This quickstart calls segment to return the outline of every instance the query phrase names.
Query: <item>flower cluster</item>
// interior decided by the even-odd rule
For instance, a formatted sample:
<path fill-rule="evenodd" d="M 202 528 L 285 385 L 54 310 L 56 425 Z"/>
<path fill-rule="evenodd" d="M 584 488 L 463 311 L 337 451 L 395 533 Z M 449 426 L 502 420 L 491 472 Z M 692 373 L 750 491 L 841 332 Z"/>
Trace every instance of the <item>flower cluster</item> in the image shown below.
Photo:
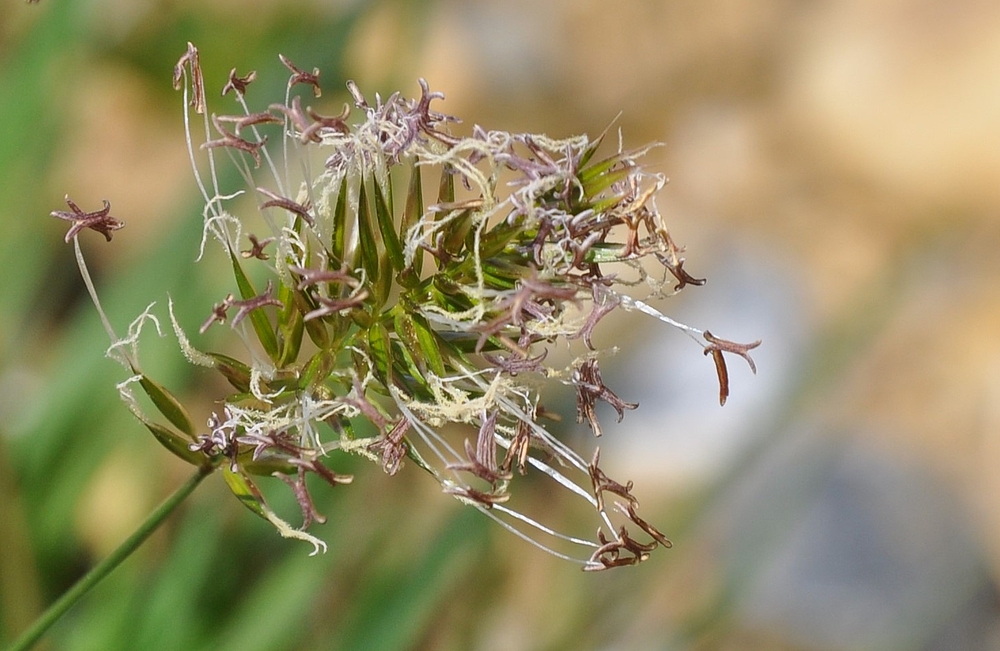
<path fill-rule="evenodd" d="M 196 350 L 170 309 L 173 329 L 188 360 L 222 372 L 233 388 L 203 429 L 195 428 L 182 404 L 140 371 L 136 354 L 126 352 L 137 332 L 119 343 L 120 358 L 134 374 L 120 389 L 148 428 L 169 449 L 192 464 L 221 469 L 235 495 L 285 535 L 308 540 L 319 550 L 325 544 L 304 530 L 313 522 L 323 522 L 305 484 L 310 473 L 335 486 L 352 480 L 330 468 L 339 452 L 367 457 L 392 476 L 408 461 L 434 476 L 444 492 L 477 509 L 526 540 L 592 570 L 636 564 L 670 541 L 639 515 L 632 482 L 615 482 L 600 466 L 599 448 L 586 460 L 547 429 L 540 391 L 548 381 L 571 385 L 577 393 L 577 420 L 602 436 L 596 405 L 605 401 L 621 419 L 637 405 L 621 398 L 603 381 L 592 336 L 602 318 L 617 308 L 642 311 L 704 340 L 719 372 L 721 402 L 729 392 L 723 352 L 747 356 L 750 348 L 674 322 L 646 302 L 704 282 L 690 275 L 656 208 L 654 196 L 665 180 L 644 170 L 638 161 L 648 148 L 597 155 L 605 136 L 560 139 L 472 127 L 470 136 L 454 136 L 449 125 L 458 121 L 431 108 L 442 96 L 420 80 L 421 96 L 409 100 L 398 94 L 369 101 L 352 82 L 347 85 L 354 105 L 331 117 L 303 105 L 298 89 L 320 96 L 319 71 L 307 72 L 281 56 L 291 74 L 283 102 L 251 111 L 246 98 L 256 73 L 239 76 L 234 68 L 222 93 L 235 97 L 237 114 L 209 114 L 197 49 L 190 45 L 174 70 L 174 86 L 184 93 L 185 125 L 192 166 L 205 203 L 203 250 L 214 239 L 234 270 L 235 290 L 209 311 L 200 331 L 227 324 L 245 343 L 246 360 Z M 562 534 L 511 505 L 520 477 L 538 473 L 588 503 L 597 514 L 594 540 Z M 293 528 L 271 511 L 253 478 L 263 475 L 280 476 L 292 489 L 304 515 L 301 529 Z M 52 213 L 75 222 L 69 238 L 88 226 L 108 236 L 121 225 L 104 211 L 85 213 L 70 202 L 73 213 Z M 219 156 L 228 156 L 247 184 L 245 191 L 225 192 L 217 175 Z M 170 425 L 161 424 L 143 415 L 129 390 L 138 382 Z M 254 225 L 229 211 L 248 195 L 257 205 Z M 191 117 L 203 121 L 204 137 L 195 139 Z M 561 366 L 545 362 L 557 347 L 565 360 Z"/>

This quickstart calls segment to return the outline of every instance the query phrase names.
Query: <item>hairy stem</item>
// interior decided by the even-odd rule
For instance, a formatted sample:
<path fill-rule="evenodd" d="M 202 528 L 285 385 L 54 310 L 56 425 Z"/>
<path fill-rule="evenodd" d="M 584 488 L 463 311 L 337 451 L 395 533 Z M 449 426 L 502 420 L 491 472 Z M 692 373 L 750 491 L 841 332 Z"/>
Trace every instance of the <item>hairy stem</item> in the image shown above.
<path fill-rule="evenodd" d="M 107 557 L 93 568 L 48 608 L 36 622 L 8 647 L 7 651 L 25 651 L 33 646 L 54 623 L 89 591 L 135 551 L 193 491 L 215 468 L 200 468 L 180 487 L 154 510 L 138 529 Z"/>

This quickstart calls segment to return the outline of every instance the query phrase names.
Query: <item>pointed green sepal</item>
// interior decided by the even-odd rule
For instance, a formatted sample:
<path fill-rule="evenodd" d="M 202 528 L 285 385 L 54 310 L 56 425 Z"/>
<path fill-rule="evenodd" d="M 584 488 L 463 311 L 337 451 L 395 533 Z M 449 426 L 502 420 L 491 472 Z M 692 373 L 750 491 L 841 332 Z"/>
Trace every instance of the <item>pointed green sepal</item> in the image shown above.
<path fill-rule="evenodd" d="M 183 405 L 165 387 L 143 374 L 140 378 L 140 384 L 145 392 L 159 412 L 193 441 L 195 437 L 195 429 L 189 414 Z"/>
<path fill-rule="evenodd" d="M 437 200 L 439 204 L 452 204 L 455 200 L 455 187 L 454 174 L 452 173 L 450 165 L 446 165 L 442 168 L 438 196 Z"/>
<path fill-rule="evenodd" d="M 444 377 L 446 373 L 441 348 L 441 342 L 435 334 L 424 317 L 418 314 L 410 314 L 410 320 L 413 331 L 421 351 L 425 357 L 430 370 L 439 377 Z"/>
<path fill-rule="evenodd" d="M 578 168 L 585 168 L 602 143 L 611 125 L 610 125 L 596 138 L 588 144 L 577 163 Z"/>
<path fill-rule="evenodd" d="M 153 435 L 160 444 L 170 452 L 182 460 L 192 465 L 201 467 L 212 463 L 202 452 L 192 451 L 189 447 L 190 439 L 179 433 L 157 423 L 143 419 L 143 424 Z"/>
<path fill-rule="evenodd" d="M 524 232 L 524 226 L 519 223 L 509 223 L 505 221 L 497 225 L 484 234 L 480 243 L 480 257 L 485 258 L 492 257 L 502 252 L 509 243 L 518 235 Z"/>
<path fill-rule="evenodd" d="M 331 351 L 323 349 L 317 352 L 309 361 L 301 375 L 299 381 L 300 388 L 305 389 L 318 385 L 324 382 L 337 367 L 337 362 L 336 357 Z"/>
<path fill-rule="evenodd" d="M 412 227 L 417 224 L 424 213 L 425 209 L 423 198 L 421 175 L 420 167 L 416 165 L 416 159 L 411 165 L 411 175 L 403 214 L 400 226 L 400 240 L 405 242 Z M 423 256 L 421 251 L 417 249 L 411 267 L 413 275 L 419 278 L 422 266 Z"/>
<path fill-rule="evenodd" d="M 277 338 L 265 312 L 259 309 L 250 310 L 249 316 L 254 330 L 263 348 L 273 361 L 277 362 L 279 358 L 279 348 Z M 247 300 L 257 297 L 257 293 L 249 279 L 245 274 L 236 255 L 230 254 L 235 277 L 239 291 L 243 300 Z"/>
<path fill-rule="evenodd" d="M 368 330 L 368 350 L 375 368 L 373 370 L 376 376 L 385 386 L 389 386 L 391 380 L 393 361 L 388 331 L 382 324 L 376 321 Z"/>
<path fill-rule="evenodd" d="M 361 261 L 369 283 L 375 284 L 379 271 L 379 258 L 378 245 L 372 225 L 372 215 L 365 183 L 361 182 L 358 212 L 358 246 L 360 250 Z"/>
<path fill-rule="evenodd" d="M 625 155 L 622 153 L 617 153 L 599 161 L 588 167 L 584 167 L 578 172 L 577 177 L 581 184 L 586 185 L 587 183 L 608 172 L 623 160 Z"/>
<path fill-rule="evenodd" d="M 625 195 L 623 194 L 616 194 L 587 205 L 596 213 L 602 213 L 607 211 L 619 204 L 624 199 Z"/>
<path fill-rule="evenodd" d="M 373 184 L 373 189 L 376 219 L 387 255 L 395 271 L 402 271 L 404 264 L 403 249 L 396 231 L 391 209 L 382 190 L 381 186 L 376 179 Z"/>
<path fill-rule="evenodd" d="M 296 290 L 283 284 L 279 290 L 279 299 L 283 305 L 278 318 L 278 329 L 282 336 L 282 350 L 279 362 L 279 367 L 284 367 L 293 362 L 297 359 L 303 338 L 304 325 L 302 312 L 297 308 L 295 297 Z"/>
<path fill-rule="evenodd" d="M 226 355 L 219 353 L 207 353 L 216 363 L 215 367 L 237 391 L 248 394 L 250 390 L 251 370 L 249 366 L 242 362 Z"/>
<path fill-rule="evenodd" d="M 403 308 L 401 304 L 397 304 L 393 310 L 393 330 L 402 343 L 404 349 L 416 368 L 413 374 L 422 376 L 428 367 L 428 362 L 421 349 L 413 319 Z"/>
<path fill-rule="evenodd" d="M 230 490 L 243 505 L 262 518 L 270 521 L 266 504 L 260 491 L 244 473 L 238 470 L 234 472 L 231 468 L 229 463 L 224 463 L 222 468 L 225 481 Z"/>
<path fill-rule="evenodd" d="M 334 210 L 332 239 L 331 246 L 332 264 L 337 267 L 345 262 L 347 221 L 347 201 L 348 189 L 347 176 L 345 175 L 340 185 Z"/>
<path fill-rule="evenodd" d="M 473 224 L 473 214 L 477 208 L 464 208 L 459 214 L 455 215 L 445 228 L 442 244 L 445 251 L 453 257 L 458 255 L 466 243 L 466 238 L 470 235 Z"/>
<path fill-rule="evenodd" d="M 287 475 L 293 475 L 297 473 L 297 467 L 295 466 L 286 459 L 276 458 L 263 458 L 256 460 L 252 460 L 252 452 L 247 452 L 244 459 L 244 455 L 240 454 L 239 469 L 249 475 L 270 477 L 276 473 L 281 473 Z"/>

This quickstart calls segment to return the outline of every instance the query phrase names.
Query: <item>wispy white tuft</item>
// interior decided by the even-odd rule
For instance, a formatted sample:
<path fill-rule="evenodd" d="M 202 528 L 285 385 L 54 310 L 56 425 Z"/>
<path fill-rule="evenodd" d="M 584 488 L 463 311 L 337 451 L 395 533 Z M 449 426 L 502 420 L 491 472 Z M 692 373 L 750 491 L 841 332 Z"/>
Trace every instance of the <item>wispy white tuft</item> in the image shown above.
<path fill-rule="evenodd" d="M 174 332 L 182 352 L 189 363 L 200 366 L 214 368 L 216 365 L 216 360 L 210 356 L 198 350 L 192 346 L 176 317 L 174 311 L 172 298 L 168 298 L 168 310 Z"/>

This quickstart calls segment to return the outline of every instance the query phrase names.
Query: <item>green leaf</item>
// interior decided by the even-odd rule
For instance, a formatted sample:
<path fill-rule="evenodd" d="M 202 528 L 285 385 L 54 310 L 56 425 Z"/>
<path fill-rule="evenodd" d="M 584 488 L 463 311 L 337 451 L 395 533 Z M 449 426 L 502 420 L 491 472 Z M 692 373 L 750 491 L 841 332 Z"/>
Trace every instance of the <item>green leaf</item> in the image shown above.
<path fill-rule="evenodd" d="M 392 265 L 389 256 L 381 256 L 379 260 L 379 270 L 376 276 L 374 286 L 374 309 L 378 310 L 385 304 L 391 292 L 394 275 L 392 271 Z"/>
<path fill-rule="evenodd" d="M 376 216 L 383 243 L 392 266 L 397 271 L 402 271 L 404 264 L 404 259 L 402 246 L 396 233 L 393 216 L 380 185 L 376 179 L 373 183 Z"/>
<path fill-rule="evenodd" d="M 619 153 L 615 154 L 579 171 L 577 177 L 583 185 L 606 173 L 623 160 L 625 154 Z"/>
<path fill-rule="evenodd" d="M 206 465 L 209 461 L 204 454 L 190 450 L 189 445 L 190 439 L 181 434 L 155 422 L 142 419 L 143 424 L 153 435 L 160 444 L 177 457 L 190 464 L 196 466 Z"/>
<path fill-rule="evenodd" d="M 218 353 L 206 353 L 215 360 L 216 364 L 215 368 L 222 373 L 232 386 L 242 393 L 250 393 L 251 370 L 249 366 L 242 362 L 226 355 Z"/>
<path fill-rule="evenodd" d="M 163 386 L 143 374 L 140 378 L 140 384 L 159 412 L 193 441 L 195 437 L 195 430 L 189 414 L 182 404 Z"/>
<path fill-rule="evenodd" d="M 298 469 L 286 459 L 276 458 L 263 458 L 256 460 L 252 460 L 253 451 L 249 451 L 239 456 L 239 466 L 241 470 L 247 474 L 256 476 L 271 477 L 276 473 L 281 473 L 287 475 L 295 475 Z"/>
<path fill-rule="evenodd" d="M 456 256 L 461 252 L 467 236 L 470 232 L 473 224 L 473 214 L 477 208 L 466 208 L 453 218 L 444 229 L 444 235 L 442 243 L 443 249 L 452 256 Z"/>
<path fill-rule="evenodd" d="M 244 473 L 232 470 L 229 463 L 224 463 L 222 467 L 225 481 L 231 491 L 243 505 L 263 519 L 270 521 L 266 513 L 263 497 L 259 490 Z"/>
<path fill-rule="evenodd" d="M 424 317 L 418 314 L 412 314 L 410 318 L 416 338 L 421 350 L 426 357 L 430 370 L 439 377 L 444 377 L 446 372 L 444 364 L 444 360 L 441 353 L 441 343 L 433 331 Z"/>
<path fill-rule="evenodd" d="M 411 373 L 422 377 L 428 367 L 428 361 L 420 346 L 412 316 L 403 309 L 402 304 L 397 304 L 392 311 L 393 316 L 394 332 L 402 343 L 403 348 L 416 368 L 411 370 Z"/>
<path fill-rule="evenodd" d="M 345 262 L 347 219 L 347 202 L 348 188 L 346 174 L 341 183 L 334 212 L 333 229 L 333 233 L 331 245 L 332 265 L 337 266 Z"/>
<path fill-rule="evenodd" d="M 327 348 L 330 344 L 331 337 L 327 327 L 327 318 L 315 318 L 308 321 L 304 321 L 304 328 L 313 343 L 319 348 Z M 316 303 L 309 295 L 302 291 L 296 290 L 293 295 L 295 303 L 300 314 L 304 315 L 319 307 Z"/>
<path fill-rule="evenodd" d="M 315 386 L 325 381 L 337 366 L 336 356 L 330 351 L 325 349 L 319 351 L 312 357 L 301 375 L 299 382 L 299 386 L 303 389 Z"/>
<path fill-rule="evenodd" d="M 455 187 L 454 174 L 452 173 L 450 165 L 446 165 L 442 168 L 437 203 L 452 204 L 455 200 Z"/>
<path fill-rule="evenodd" d="M 612 171 L 590 180 L 583 184 L 584 198 L 585 206 L 594 203 L 594 199 L 600 195 L 600 193 L 614 185 L 616 183 L 627 178 L 630 172 L 628 168 Z"/>
<path fill-rule="evenodd" d="M 502 252 L 507 245 L 519 234 L 525 230 L 523 224 L 513 223 L 509 223 L 504 221 L 489 230 L 482 238 L 480 244 L 480 256 L 484 258 L 492 257 Z"/>
<path fill-rule="evenodd" d="M 518 280 L 523 276 L 524 271 L 523 267 L 511 264 L 495 258 L 487 260 L 484 260 L 482 264 L 482 271 L 485 284 L 492 289 L 499 290 L 507 290 L 514 289 Z"/>
<path fill-rule="evenodd" d="M 597 213 L 601 213 L 607 211 L 621 202 L 624 197 L 624 194 L 616 194 L 588 205 L 588 207 Z"/>
<path fill-rule="evenodd" d="M 277 362 L 280 356 L 278 342 L 274 331 L 264 311 L 257 309 L 250 311 L 249 316 L 255 332 L 263 348 L 273 361 Z M 232 253 L 230 255 L 235 276 L 239 290 L 243 300 L 250 300 L 258 295 L 249 279 L 245 274 L 236 255 Z"/>
<path fill-rule="evenodd" d="M 304 325 L 302 313 L 297 307 L 294 295 L 297 291 L 290 287 L 281 284 L 278 296 L 284 306 L 279 313 L 278 326 L 282 336 L 282 351 L 279 363 L 280 368 L 286 366 L 297 359 L 303 336 Z"/>
<path fill-rule="evenodd" d="M 376 376 L 385 386 L 389 386 L 393 364 L 388 330 L 380 323 L 376 321 L 368 330 L 369 353 L 375 366 L 373 370 Z"/>
<path fill-rule="evenodd" d="M 588 249 L 584 256 L 584 260 L 589 263 L 594 263 L 603 264 L 623 261 L 624 257 L 625 246 L 620 243 L 597 243 Z"/>
<path fill-rule="evenodd" d="M 361 183 L 358 212 L 358 228 L 359 240 L 358 244 L 360 251 L 362 265 L 366 273 L 368 282 L 374 286 L 379 272 L 379 258 L 378 245 L 372 226 L 372 218 L 365 183 Z"/>
<path fill-rule="evenodd" d="M 582 154 L 577 164 L 580 169 L 585 168 L 602 143 L 611 125 L 600 134 L 600 135 L 591 142 L 588 145 Z"/>
<path fill-rule="evenodd" d="M 400 227 L 400 239 L 405 242 L 409 231 L 420 219 L 424 213 L 425 209 L 422 190 L 421 171 L 414 158 L 411 164 L 411 174 L 406 201 Z M 423 256 L 421 252 L 417 251 L 412 264 L 413 273 L 418 277 L 421 271 Z"/>

